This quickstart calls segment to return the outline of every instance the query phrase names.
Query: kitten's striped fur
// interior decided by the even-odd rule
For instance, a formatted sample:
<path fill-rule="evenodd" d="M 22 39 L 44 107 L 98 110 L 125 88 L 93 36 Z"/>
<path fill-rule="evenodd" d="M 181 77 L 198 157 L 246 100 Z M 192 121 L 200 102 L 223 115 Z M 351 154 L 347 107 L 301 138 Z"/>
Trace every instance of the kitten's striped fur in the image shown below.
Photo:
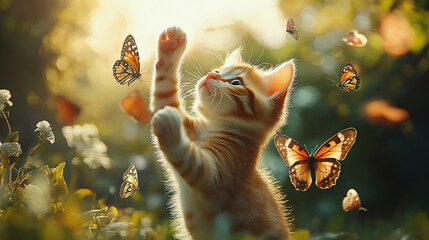
<path fill-rule="evenodd" d="M 258 168 L 258 162 L 266 145 L 278 129 L 285 124 L 288 89 L 294 78 L 294 61 L 289 61 L 268 72 L 246 63 L 242 62 L 239 49 L 230 54 L 222 67 L 209 73 L 197 83 L 194 115 L 187 113 L 182 105 L 179 94 L 179 68 L 186 45 L 186 35 L 179 27 L 171 27 L 162 33 L 159 40 L 158 58 L 155 66 L 156 72 L 152 85 L 151 107 L 154 114 L 152 121 L 155 148 L 157 149 L 161 163 L 167 173 L 167 185 L 174 193 L 170 204 L 174 219 L 175 237 L 182 239 L 227 239 L 235 234 L 244 232 L 263 239 L 290 239 L 289 221 L 281 194 L 269 173 Z M 242 86 L 237 83 L 234 79 L 241 80 Z"/>

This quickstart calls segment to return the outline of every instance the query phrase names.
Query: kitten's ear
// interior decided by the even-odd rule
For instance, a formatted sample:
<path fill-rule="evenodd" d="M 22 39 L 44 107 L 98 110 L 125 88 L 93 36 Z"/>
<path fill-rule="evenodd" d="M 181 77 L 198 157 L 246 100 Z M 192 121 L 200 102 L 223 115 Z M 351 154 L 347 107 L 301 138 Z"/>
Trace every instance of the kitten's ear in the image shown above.
<path fill-rule="evenodd" d="M 241 55 L 242 47 L 239 47 L 229 54 L 227 56 L 224 63 L 224 66 L 234 65 L 238 65 L 243 63 L 243 61 Z"/>
<path fill-rule="evenodd" d="M 291 61 L 285 62 L 278 66 L 273 70 L 265 74 L 266 82 L 266 91 L 267 95 L 271 97 L 271 96 L 276 97 L 284 93 L 287 93 L 287 90 L 293 81 L 295 74 L 295 64 L 293 58 Z"/>

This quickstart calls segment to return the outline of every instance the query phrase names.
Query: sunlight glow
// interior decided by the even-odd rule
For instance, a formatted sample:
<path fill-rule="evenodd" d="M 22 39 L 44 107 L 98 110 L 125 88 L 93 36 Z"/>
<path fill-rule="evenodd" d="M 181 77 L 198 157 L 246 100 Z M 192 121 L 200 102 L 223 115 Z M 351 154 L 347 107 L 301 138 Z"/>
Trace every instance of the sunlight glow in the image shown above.
<path fill-rule="evenodd" d="M 277 1 L 252 1 L 240 0 L 236 1 L 220 0 L 209 4 L 207 1 L 190 0 L 182 1 L 169 1 L 165 0 L 155 1 L 136 1 L 132 0 L 120 1 L 107 0 L 102 2 L 93 12 L 91 20 L 92 30 L 91 36 L 88 41 L 92 48 L 101 52 L 105 52 L 106 48 L 113 50 L 108 55 L 115 54 L 111 57 L 117 57 L 118 48 L 126 35 L 131 34 L 136 38 L 140 53 L 142 59 L 153 56 L 159 34 L 166 28 L 173 25 L 180 26 L 187 34 L 190 45 L 195 44 L 195 40 L 209 48 L 213 47 L 227 49 L 235 48 L 239 46 L 231 46 L 232 34 L 239 38 L 243 37 L 244 32 L 230 32 L 232 24 L 252 21 L 252 24 L 243 24 L 254 36 L 260 42 L 265 42 L 267 47 L 279 47 L 284 44 L 286 34 L 280 34 L 285 21 L 277 6 Z M 224 32 L 228 33 L 226 38 Z"/>

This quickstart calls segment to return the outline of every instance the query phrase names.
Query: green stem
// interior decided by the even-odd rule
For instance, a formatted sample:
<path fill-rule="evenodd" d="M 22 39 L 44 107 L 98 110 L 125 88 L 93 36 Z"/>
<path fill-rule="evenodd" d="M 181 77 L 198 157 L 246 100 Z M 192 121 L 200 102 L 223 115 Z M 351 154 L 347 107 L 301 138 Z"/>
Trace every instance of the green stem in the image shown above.
<path fill-rule="evenodd" d="M 3 186 L 4 180 L 4 172 L 5 172 L 4 168 L 5 166 L 3 165 L 1 166 L 0 167 L 0 186 Z"/>
<path fill-rule="evenodd" d="M 2 116 L 5 120 L 7 124 L 8 128 L 9 134 L 11 133 L 11 127 L 7 117 L 3 110 L 2 109 L 1 114 Z"/>
<path fill-rule="evenodd" d="M 35 152 L 43 143 L 44 138 L 43 140 L 43 138 L 39 138 L 39 140 L 35 147 L 33 147 L 30 151 L 25 163 L 24 163 L 23 167 L 27 167 L 30 163 L 35 154 Z"/>
<path fill-rule="evenodd" d="M 12 183 L 12 179 L 13 165 L 15 164 L 11 164 L 9 167 L 9 183 Z"/>

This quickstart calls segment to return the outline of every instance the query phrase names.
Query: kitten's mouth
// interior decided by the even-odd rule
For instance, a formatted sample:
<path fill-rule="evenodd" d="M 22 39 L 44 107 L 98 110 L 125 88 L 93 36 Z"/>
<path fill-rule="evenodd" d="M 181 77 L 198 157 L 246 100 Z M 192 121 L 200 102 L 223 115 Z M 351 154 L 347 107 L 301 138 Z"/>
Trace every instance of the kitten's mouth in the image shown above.
<path fill-rule="evenodd" d="M 210 79 L 207 79 L 207 77 L 199 87 L 199 91 L 200 90 L 204 87 L 206 87 L 210 93 L 210 88 L 208 84 L 208 83 Z"/>

